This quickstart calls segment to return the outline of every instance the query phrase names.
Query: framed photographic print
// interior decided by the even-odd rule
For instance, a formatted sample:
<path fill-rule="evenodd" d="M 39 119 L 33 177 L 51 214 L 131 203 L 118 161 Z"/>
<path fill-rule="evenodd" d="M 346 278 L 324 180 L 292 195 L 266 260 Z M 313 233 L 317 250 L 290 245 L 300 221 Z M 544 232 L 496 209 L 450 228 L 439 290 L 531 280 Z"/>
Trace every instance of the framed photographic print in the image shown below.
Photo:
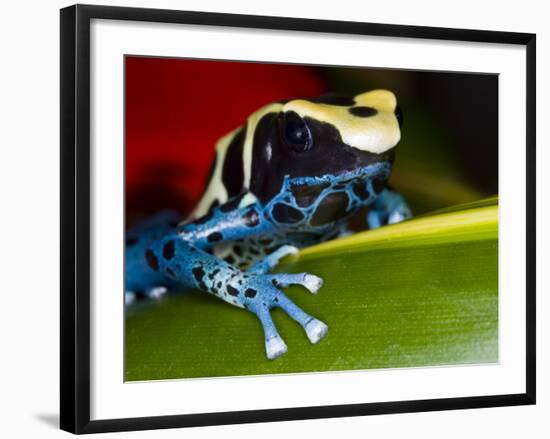
<path fill-rule="evenodd" d="M 535 404 L 535 34 L 177 11 L 77 5 L 61 10 L 61 428 L 76 433 L 84 433 L 514 405 Z"/>

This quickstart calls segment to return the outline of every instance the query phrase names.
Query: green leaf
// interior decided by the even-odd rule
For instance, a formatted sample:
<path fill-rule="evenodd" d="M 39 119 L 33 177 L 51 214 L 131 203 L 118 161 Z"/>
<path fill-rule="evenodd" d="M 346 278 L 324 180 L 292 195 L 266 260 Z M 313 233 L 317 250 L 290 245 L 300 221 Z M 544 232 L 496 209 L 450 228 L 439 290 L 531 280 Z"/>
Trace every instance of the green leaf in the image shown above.
<path fill-rule="evenodd" d="M 125 380 L 148 380 L 193 377 L 206 377 L 421 366 L 497 362 L 498 356 L 498 197 L 429 214 L 398 224 L 360 233 L 303 250 L 298 256 L 285 259 L 277 271 L 294 272 L 308 271 L 323 277 L 326 283 L 316 296 L 296 287 L 285 289 L 289 296 L 305 310 L 328 324 L 330 329 L 326 338 L 316 345 L 311 345 L 300 327 L 280 310 L 273 310 L 274 320 L 289 349 L 287 354 L 274 361 L 265 359 L 262 329 L 255 316 L 206 294 L 196 293 L 175 295 L 128 314 L 126 322 Z"/>

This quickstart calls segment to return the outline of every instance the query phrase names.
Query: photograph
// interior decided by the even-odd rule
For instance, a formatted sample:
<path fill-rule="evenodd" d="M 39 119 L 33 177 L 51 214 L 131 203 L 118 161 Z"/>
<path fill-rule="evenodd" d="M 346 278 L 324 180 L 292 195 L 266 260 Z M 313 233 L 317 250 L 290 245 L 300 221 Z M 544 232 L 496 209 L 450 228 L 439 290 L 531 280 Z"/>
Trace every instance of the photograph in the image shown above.
<path fill-rule="evenodd" d="M 499 74 L 483 72 L 459 72 L 167 57 L 125 54 L 123 78 L 124 106 L 124 289 L 116 293 L 124 304 L 124 382 L 491 364 L 499 363 Z"/>

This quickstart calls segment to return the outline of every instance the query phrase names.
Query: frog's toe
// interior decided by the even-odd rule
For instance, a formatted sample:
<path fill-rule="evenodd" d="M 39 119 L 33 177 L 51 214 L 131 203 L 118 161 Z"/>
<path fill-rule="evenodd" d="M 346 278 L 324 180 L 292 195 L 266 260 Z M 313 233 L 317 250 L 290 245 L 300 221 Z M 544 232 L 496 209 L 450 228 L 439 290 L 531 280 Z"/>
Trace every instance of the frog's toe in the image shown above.
<path fill-rule="evenodd" d="M 272 275 L 272 280 L 273 284 L 277 287 L 287 287 L 291 285 L 301 285 L 309 291 L 314 294 L 318 292 L 323 285 L 323 279 L 315 275 L 308 273 L 288 274 L 284 273 L 282 274 L 278 274 Z"/>
<path fill-rule="evenodd" d="M 282 338 L 277 334 L 268 339 L 265 340 L 266 354 L 268 359 L 272 360 L 277 358 L 285 354 L 288 349 L 286 344 Z"/>
<path fill-rule="evenodd" d="M 135 302 L 136 298 L 136 293 L 133 291 L 125 291 L 125 304 L 128 305 L 129 305 Z"/>
<path fill-rule="evenodd" d="M 408 219 L 412 217 L 412 213 L 408 207 L 402 207 L 404 208 L 397 209 L 390 213 L 388 219 L 388 224 L 393 224 L 401 222 Z"/>
<path fill-rule="evenodd" d="M 311 343 L 316 344 L 326 336 L 328 332 L 328 326 L 321 321 L 313 317 L 303 326 L 307 336 Z"/>
<path fill-rule="evenodd" d="M 159 299 L 163 297 L 168 291 L 167 287 L 159 286 L 158 287 L 154 287 L 149 289 L 146 291 L 146 295 L 148 298 L 155 299 Z"/>

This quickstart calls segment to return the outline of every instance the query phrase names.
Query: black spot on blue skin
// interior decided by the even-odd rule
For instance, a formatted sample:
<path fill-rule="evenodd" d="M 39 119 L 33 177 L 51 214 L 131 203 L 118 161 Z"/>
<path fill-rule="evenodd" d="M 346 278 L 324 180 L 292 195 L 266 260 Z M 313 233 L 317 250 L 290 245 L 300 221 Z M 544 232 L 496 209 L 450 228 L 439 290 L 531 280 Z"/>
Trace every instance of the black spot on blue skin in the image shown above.
<path fill-rule="evenodd" d="M 280 286 L 279 285 L 278 281 L 276 279 L 272 279 L 272 284 L 276 287 Z"/>
<path fill-rule="evenodd" d="M 125 245 L 128 247 L 132 246 L 138 243 L 138 238 L 134 237 L 128 237 L 125 242 Z"/>
<path fill-rule="evenodd" d="M 140 289 L 139 289 L 135 291 L 135 295 L 137 299 L 144 299 L 146 297 L 145 292 L 144 290 Z"/>
<path fill-rule="evenodd" d="M 259 256 L 260 254 L 260 253 L 255 247 L 251 247 L 248 249 L 251 254 L 254 255 Z"/>
<path fill-rule="evenodd" d="M 353 107 L 348 110 L 350 114 L 351 114 L 357 117 L 365 118 L 373 116 L 374 116 L 379 112 L 374 108 L 366 106 L 356 106 L 358 107 Z"/>
<path fill-rule="evenodd" d="M 175 277 L 176 276 L 174 272 L 171 268 L 167 267 L 165 270 L 167 274 L 171 277 Z"/>
<path fill-rule="evenodd" d="M 226 288 L 228 294 L 232 296 L 238 296 L 239 292 L 238 290 L 230 285 L 227 285 Z"/>
<path fill-rule="evenodd" d="M 372 183 L 373 190 L 374 190 L 376 194 L 378 194 L 383 190 L 385 186 L 385 182 L 384 181 L 379 179 L 375 179 Z"/>
<path fill-rule="evenodd" d="M 368 190 L 367 191 L 366 182 L 361 180 L 354 183 L 353 187 L 353 191 L 361 200 L 365 200 L 369 198 L 370 194 Z"/>
<path fill-rule="evenodd" d="M 224 258 L 224 259 L 227 263 L 232 264 L 236 261 L 235 260 L 233 256 L 231 255 L 229 255 Z"/>
<path fill-rule="evenodd" d="M 295 223 L 305 218 L 301 211 L 291 206 L 282 203 L 278 203 L 273 207 L 272 212 L 273 218 L 280 223 Z"/>
<path fill-rule="evenodd" d="M 148 264 L 154 271 L 158 271 L 159 270 L 159 266 L 157 257 L 155 255 L 152 250 L 148 249 L 145 254 L 146 259 Z"/>
<path fill-rule="evenodd" d="M 173 258 L 175 253 L 175 245 L 174 240 L 169 240 L 171 241 L 166 242 L 163 247 L 163 257 L 167 260 L 169 260 Z"/>
<path fill-rule="evenodd" d="M 218 273 L 221 271 L 221 270 L 217 268 L 218 269 L 213 270 L 213 272 L 211 274 L 212 278 L 213 277 Z"/>
<path fill-rule="evenodd" d="M 257 292 L 255 289 L 249 288 L 245 290 L 245 297 L 250 298 L 254 298 L 256 296 Z"/>
<path fill-rule="evenodd" d="M 333 94 L 326 94 L 318 97 L 305 99 L 311 102 L 340 106 L 352 106 L 355 104 L 355 100 L 348 96 Z"/>
<path fill-rule="evenodd" d="M 238 245 L 235 245 L 233 248 L 234 253 L 238 256 L 242 258 L 243 252 L 242 248 Z"/>
<path fill-rule="evenodd" d="M 216 286 L 217 288 L 221 288 L 222 284 L 221 281 L 217 283 Z"/>
<path fill-rule="evenodd" d="M 349 199 L 345 192 L 337 192 L 328 195 L 323 198 L 317 207 L 311 219 L 310 224 L 314 226 L 322 225 L 336 221 L 344 217 L 346 213 Z"/>
<path fill-rule="evenodd" d="M 205 273 L 202 267 L 201 266 L 197 266 L 192 269 L 192 273 L 198 283 L 202 282 Z"/>
<path fill-rule="evenodd" d="M 252 208 L 250 208 L 243 216 L 243 218 L 244 222 L 247 227 L 254 227 L 258 225 L 260 221 L 260 219 L 256 209 Z"/>
<path fill-rule="evenodd" d="M 207 237 L 208 242 L 217 242 L 222 240 L 223 239 L 223 235 L 219 232 L 214 232 L 210 234 Z"/>

